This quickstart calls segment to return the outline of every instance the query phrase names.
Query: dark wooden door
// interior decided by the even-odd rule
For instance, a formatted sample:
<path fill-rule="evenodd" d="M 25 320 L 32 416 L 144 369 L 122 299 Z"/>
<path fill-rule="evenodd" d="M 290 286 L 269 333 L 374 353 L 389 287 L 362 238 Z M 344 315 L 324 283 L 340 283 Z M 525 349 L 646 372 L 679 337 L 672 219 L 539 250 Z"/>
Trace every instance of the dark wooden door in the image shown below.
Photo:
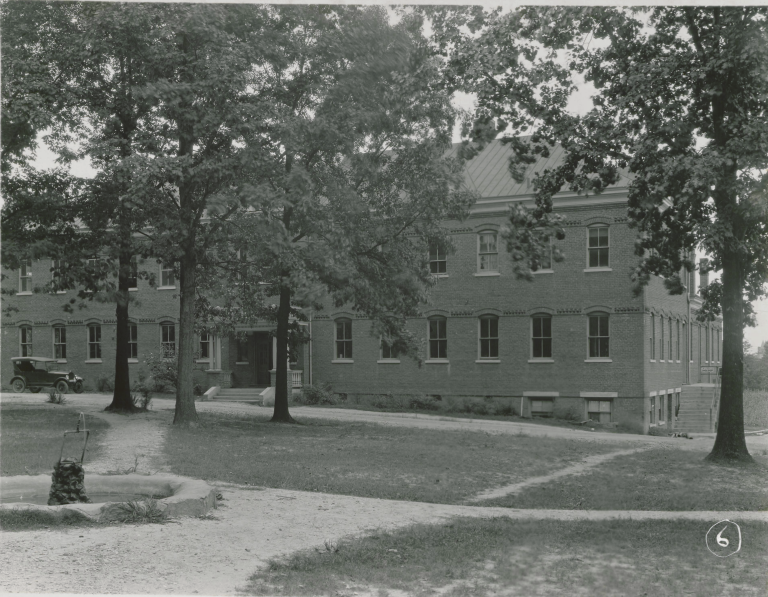
<path fill-rule="evenodd" d="M 256 333 L 256 385 L 265 387 L 270 385 L 270 371 L 272 368 L 272 345 L 270 336 L 266 333 Z"/>

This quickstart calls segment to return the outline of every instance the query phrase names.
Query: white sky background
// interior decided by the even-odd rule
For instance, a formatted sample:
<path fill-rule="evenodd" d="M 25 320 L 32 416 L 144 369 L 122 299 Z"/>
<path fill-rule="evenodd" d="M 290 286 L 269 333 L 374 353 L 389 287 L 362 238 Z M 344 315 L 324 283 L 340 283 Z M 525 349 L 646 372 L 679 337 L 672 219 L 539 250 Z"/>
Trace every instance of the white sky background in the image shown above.
<path fill-rule="evenodd" d="M 755 352 L 759 346 L 768 341 L 768 297 L 756 302 L 754 306 L 756 312 L 757 326 L 753 328 L 746 327 L 743 334 L 751 346 L 750 352 Z M 584 84 L 583 78 L 578 88 L 569 101 L 569 108 L 573 113 L 580 114 L 586 113 L 592 106 L 590 98 L 594 88 L 590 85 Z M 56 155 L 47 148 L 44 142 L 40 138 L 36 158 L 32 163 L 36 168 L 46 169 L 55 167 Z M 90 178 L 94 176 L 95 172 L 88 161 L 81 161 L 71 164 L 70 169 L 74 175 Z M 475 98 L 472 94 L 457 93 L 454 98 L 454 104 L 464 109 L 473 110 Z M 507 11 L 519 3 L 482 1 L 477 3 L 492 7 L 503 3 Z M 457 126 L 454 130 L 454 142 L 459 141 L 459 130 Z M 558 4 L 562 2 L 538 2 L 534 1 L 527 4 Z M 372 4 L 377 2 L 363 0 L 354 4 Z M 709 276 L 713 279 L 719 278 L 719 272 L 712 272 Z M 445 1 L 444 4 L 459 3 L 463 4 L 464 0 L 458 0 L 455 2 Z M 696 252 L 699 257 L 704 256 L 702 252 Z M 421 3 L 417 0 L 412 3 Z"/>

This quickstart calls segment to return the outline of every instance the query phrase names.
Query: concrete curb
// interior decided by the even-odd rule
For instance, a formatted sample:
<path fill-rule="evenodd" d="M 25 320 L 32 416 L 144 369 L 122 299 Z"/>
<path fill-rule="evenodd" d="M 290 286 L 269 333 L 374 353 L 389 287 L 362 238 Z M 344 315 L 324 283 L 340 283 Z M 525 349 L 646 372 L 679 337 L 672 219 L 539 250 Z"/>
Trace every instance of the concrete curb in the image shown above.
<path fill-rule="evenodd" d="M 85 474 L 86 494 L 121 493 L 130 493 L 146 495 L 168 495 L 169 497 L 156 500 L 168 517 L 193 516 L 200 516 L 217 507 L 216 498 L 216 490 L 204 481 L 173 475 L 142 475 L 138 474 L 118 475 Z M 0 487 L 0 499 L 18 495 L 28 498 L 47 497 L 51 483 L 51 475 L 3 477 Z M 96 503 L 92 504 L 82 503 L 57 506 L 51 506 L 20 502 L 0 504 L 0 509 L 24 508 L 57 513 L 63 510 L 76 510 L 92 518 L 98 518 L 109 505 L 118 502 Z"/>

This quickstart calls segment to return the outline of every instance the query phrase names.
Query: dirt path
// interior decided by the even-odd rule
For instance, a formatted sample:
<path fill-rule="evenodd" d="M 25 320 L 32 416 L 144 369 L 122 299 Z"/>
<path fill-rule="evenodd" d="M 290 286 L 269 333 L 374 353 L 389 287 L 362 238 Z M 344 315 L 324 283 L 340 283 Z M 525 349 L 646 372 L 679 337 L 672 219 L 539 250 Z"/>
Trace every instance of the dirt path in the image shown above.
<path fill-rule="evenodd" d="M 161 525 L 127 525 L 79 529 L 0 533 L 0 592 L 47 593 L 172 594 L 232 594 L 247 582 L 249 576 L 272 557 L 289 554 L 303 548 L 322 547 L 326 540 L 335 541 L 344 536 L 359 535 L 378 529 L 392 529 L 416 523 L 435 523 L 457 516 L 495 517 L 500 516 L 523 519 L 599 520 L 612 518 L 633 519 L 751 520 L 768 520 L 768 512 L 634 512 L 531 510 L 418 503 L 219 484 L 224 499 L 212 516 L 205 519 L 187 518 Z M 130 417 L 100 412 L 108 401 L 104 397 L 72 396 L 71 407 L 106 419 L 111 425 L 103 456 L 86 466 L 89 473 L 130 469 L 139 455 L 139 472 L 163 470 L 162 445 L 171 418 L 162 402 L 156 406 L 160 412 Z M 570 467 L 546 477 L 528 479 L 525 484 L 541 483 L 575 471 Z M 652 447 L 655 443 L 640 440 L 640 445 L 621 454 Z M 263 410 L 245 406 L 244 412 L 263 414 Z M 40 400 L 22 395 L 20 403 Z M 590 460 L 575 467 L 597 465 Z M 16 397 L 3 396 L 3 401 L 14 402 Z M 510 485 L 498 491 L 515 490 Z M 596 433 L 586 435 L 594 442 Z"/>
<path fill-rule="evenodd" d="M 520 482 L 482 492 L 467 501 L 471 502 L 484 501 L 508 496 L 519 492 L 531 486 L 547 483 L 565 476 L 580 475 L 585 473 L 611 459 L 621 456 L 649 450 L 655 446 L 649 445 L 642 447 L 586 457 L 583 461 L 556 471 L 547 475 L 530 478 Z"/>

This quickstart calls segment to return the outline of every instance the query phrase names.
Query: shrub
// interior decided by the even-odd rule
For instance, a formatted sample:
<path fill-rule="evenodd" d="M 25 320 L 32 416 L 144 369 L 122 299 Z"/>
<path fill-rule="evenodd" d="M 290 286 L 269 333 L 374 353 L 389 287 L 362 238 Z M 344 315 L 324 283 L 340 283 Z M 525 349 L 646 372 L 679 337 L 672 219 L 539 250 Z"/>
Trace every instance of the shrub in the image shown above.
<path fill-rule="evenodd" d="M 66 404 L 66 399 L 55 387 L 51 387 L 48 391 L 48 397 L 46 401 L 50 403 L 57 404 Z"/>
<path fill-rule="evenodd" d="M 411 397 L 409 403 L 409 408 L 413 409 L 424 410 L 439 410 L 439 405 L 434 396 L 427 395 L 425 396 L 417 395 Z"/>
<path fill-rule="evenodd" d="M 150 410 L 150 405 L 152 398 L 152 393 L 148 391 L 145 393 L 132 395 L 132 399 L 134 406 L 142 410 L 146 411 Z"/>
<path fill-rule="evenodd" d="M 193 388 L 193 394 L 196 396 L 202 396 L 204 392 L 203 387 L 198 383 L 196 383 Z"/>
<path fill-rule="evenodd" d="M 100 375 L 96 380 L 96 388 L 98 392 L 113 392 L 115 385 L 114 379 L 114 375 L 110 376 L 106 375 Z"/>
<path fill-rule="evenodd" d="M 176 355 L 168 356 L 158 355 L 151 353 L 147 355 L 145 361 L 151 373 L 152 383 L 152 389 L 157 392 L 168 390 L 172 391 L 176 389 L 178 380 L 178 359 Z"/>
<path fill-rule="evenodd" d="M 393 401 L 393 397 L 392 394 L 382 394 L 374 397 L 371 402 L 372 406 L 379 409 L 385 409 L 389 407 Z"/>
<path fill-rule="evenodd" d="M 501 404 L 496 405 L 495 414 L 501 416 L 514 416 L 515 412 L 514 408 L 511 403 L 506 402 Z"/>
<path fill-rule="evenodd" d="M 154 499 L 148 499 L 139 501 L 130 501 L 123 503 L 117 503 L 107 506 L 102 513 L 101 520 L 106 522 L 160 523 L 164 522 L 166 518 L 164 511 L 160 508 L 158 502 Z"/>
<path fill-rule="evenodd" d="M 300 402 L 308 405 L 327 404 L 336 404 L 336 399 L 331 391 L 331 387 L 327 384 L 325 387 L 309 384 L 302 387 Z"/>

